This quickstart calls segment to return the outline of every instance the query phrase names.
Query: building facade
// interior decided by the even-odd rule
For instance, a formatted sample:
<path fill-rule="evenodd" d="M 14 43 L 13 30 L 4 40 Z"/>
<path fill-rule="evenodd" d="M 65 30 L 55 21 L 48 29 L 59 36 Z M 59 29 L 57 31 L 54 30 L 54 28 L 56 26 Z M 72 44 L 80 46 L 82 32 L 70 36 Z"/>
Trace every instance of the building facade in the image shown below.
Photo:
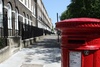
<path fill-rule="evenodd" d="M 6 46 L 6 51 L 9 50 L 7 51 L 13 52 L 17 49 L 19 49 L 23 47 L 27 47 L 26 46 L 31 44 L 38 39 L 38 38 L 43 36 L 47 34 L 51 34 L 52 33 L 52 29 L 53 25 L 51 19 L 50 19 L 42 1 L 43 0 L 0 0 L 0 8 L 1 6 L 0 11 L 0 33 L 1 31 L 0 36 L 0 42 L 2 45 L 1 44 L 0 48 L 4 47 L 5 48 Z M 7 49 L 11 48 L 10 49 L 10 50 Z"/>

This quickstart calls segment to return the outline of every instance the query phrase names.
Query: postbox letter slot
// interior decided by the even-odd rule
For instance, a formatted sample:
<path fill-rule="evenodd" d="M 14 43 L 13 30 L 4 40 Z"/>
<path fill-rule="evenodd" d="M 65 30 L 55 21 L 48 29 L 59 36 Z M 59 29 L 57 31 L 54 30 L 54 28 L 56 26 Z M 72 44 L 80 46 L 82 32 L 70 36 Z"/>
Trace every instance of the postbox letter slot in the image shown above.
<path fill-rule="evenodd" d="M 85 40 L 68 40 L 68 43 L 71 44 L 84 44 L 85 42 Z"/>

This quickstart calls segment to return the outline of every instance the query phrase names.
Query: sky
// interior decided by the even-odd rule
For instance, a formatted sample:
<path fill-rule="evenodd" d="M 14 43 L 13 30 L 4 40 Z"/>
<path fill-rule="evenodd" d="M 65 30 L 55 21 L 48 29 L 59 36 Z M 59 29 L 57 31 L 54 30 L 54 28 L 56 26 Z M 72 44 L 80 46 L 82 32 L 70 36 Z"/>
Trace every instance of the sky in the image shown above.
<path fill-rule="evenodd" d="M 60 16 L 62 12 L 66 10 L 68 5 L 70 4 L 70 0 L 42 0 L 45 7 L 49 16 L 52 20 L 52 22 L 55 28 L 55 24 L 57 21 L 57 12 L 59 17 Z M 60 17 L 59 20 L 60 22 Z"/>

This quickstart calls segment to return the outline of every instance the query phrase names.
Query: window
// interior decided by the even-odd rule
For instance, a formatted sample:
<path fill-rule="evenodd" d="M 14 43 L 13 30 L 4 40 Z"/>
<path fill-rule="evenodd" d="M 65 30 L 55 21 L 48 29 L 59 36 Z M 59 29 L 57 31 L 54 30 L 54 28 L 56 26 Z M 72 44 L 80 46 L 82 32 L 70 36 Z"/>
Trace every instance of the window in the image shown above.
<path fill-rule="evenodd" d="M 29 24 L 29 15 L 27 13 L 27 23 L 25 24 Z"/>
<path fill-rule="evenodd" d="M 30 19 L 32 22 L 32 17 L 30 15 Z"/>
<path fill-rule="evenodd" d="M 18 9 L 16 7 L 15 12 L 15 30 L 18 30 Z"/>
<path fill-rule="evenodd" d="M 28 7 L 29 0 L 26 0 L 26 4 L 27 2 L 26 6 Z"/>
<path fill-rule="evenodd" d="M 25 5 L 27 5 L 27 0 L 25 0 Z"/>
<path fill-rule="evenodd" d="M 32 25 L 32 17 L 30 15 L 30 21 L 29 25 Z"/>
<path fill-rule="evenodd" d="M 33 10 L 33 14 L 36 15 L 36 6 L 34 4 Z"/>
<path fill-rule="evenodd" d="M 28 31 L 28 27 L 29 21 L 29 15 L 27 13 L 26 24 L 26 31 Z"/>
<path fill-rule="evenodd" d="M 32 6 L 33 2 L 31 0 L 31 9 L 33 12 L 33 4 Z"/>
<path fill-rule="evenodd" d="M 3 5 L 2 0 L 0 0 L 0 27 L 4 26 L 3 25 Z"/>
<path fill-rule="evenodd" d="M 28 0 L 28 8 L 30 8 L 30 0 Z"/>
<path fill-rule="evenodd" d="M 41 12 L 41 11 L 42 10 L 38 9 L 38 17 L 40 21 L 41 19 L 41 15 L 42 17 Z"/>
<path fill-rule="evenodd" d="M 12 29 L 12 9 L 10 4 L 8 2 L 8 10 L 7 14 L 8 18 L 8 28 L 11 29 Z"/>
<path fill-rule="evenodd" d="M 23 24 L 25 24 L 25 12 L 23 12 Z"/>
<path fill-rule="evenodd" d="M 25 12 L 23 12 L 24 17 L 23 18 L 23 29 L 25 32 L 25 30 L 26 18 Z"/>
<path fill-rule="evenodd" d="M 33 1 L 29 0 L 30 4 L 30 9 L 31 11 L 32 3 L 31 2 Z"/>
<path fill-rule="evenodd" d="M 24 1 L 22 0 L 21 0 L 22 2 Z"/>

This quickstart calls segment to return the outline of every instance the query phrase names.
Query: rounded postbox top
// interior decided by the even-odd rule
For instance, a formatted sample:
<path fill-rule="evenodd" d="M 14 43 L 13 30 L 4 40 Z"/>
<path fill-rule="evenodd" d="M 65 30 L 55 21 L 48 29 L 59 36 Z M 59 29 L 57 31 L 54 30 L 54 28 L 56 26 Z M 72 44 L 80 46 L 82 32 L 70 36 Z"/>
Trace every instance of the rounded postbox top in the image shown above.
<path fill-rule="evenodd" d="M 70 19 L 67 19 L 59 22 L 81 22 L 79 23 L 84 22 L 100 22 L 100 19 L 92 18 L 74 18 Z"/>
<path fill-rule="evenodd" d="M 100 19 L 92 18 L 73 18 L 71 19 L 67 19 L 56 23 L 56 28 L 60 29 L 61 31 L 63 27 L 64 29 L 67 28 L 85 28 L 90 27 L 88 28 L 94 27 L 92 28 L 96 27 L 100 27 Z"/>
<path fill-rule="evenodd" d="M 82 49 L 87 50 L 85 49 L 90 50 L 100 49 L 100 19 L 92 18 L 73 18 L 71 19 L 67 19 L 56 23 L 56 28 L 60 30 L 61 30 L 62 42 L 61 46 L 73 49 L 73 48 L 76 49 L 74 48 L 78 49 L 80 49 L 84 50 Z"/>

